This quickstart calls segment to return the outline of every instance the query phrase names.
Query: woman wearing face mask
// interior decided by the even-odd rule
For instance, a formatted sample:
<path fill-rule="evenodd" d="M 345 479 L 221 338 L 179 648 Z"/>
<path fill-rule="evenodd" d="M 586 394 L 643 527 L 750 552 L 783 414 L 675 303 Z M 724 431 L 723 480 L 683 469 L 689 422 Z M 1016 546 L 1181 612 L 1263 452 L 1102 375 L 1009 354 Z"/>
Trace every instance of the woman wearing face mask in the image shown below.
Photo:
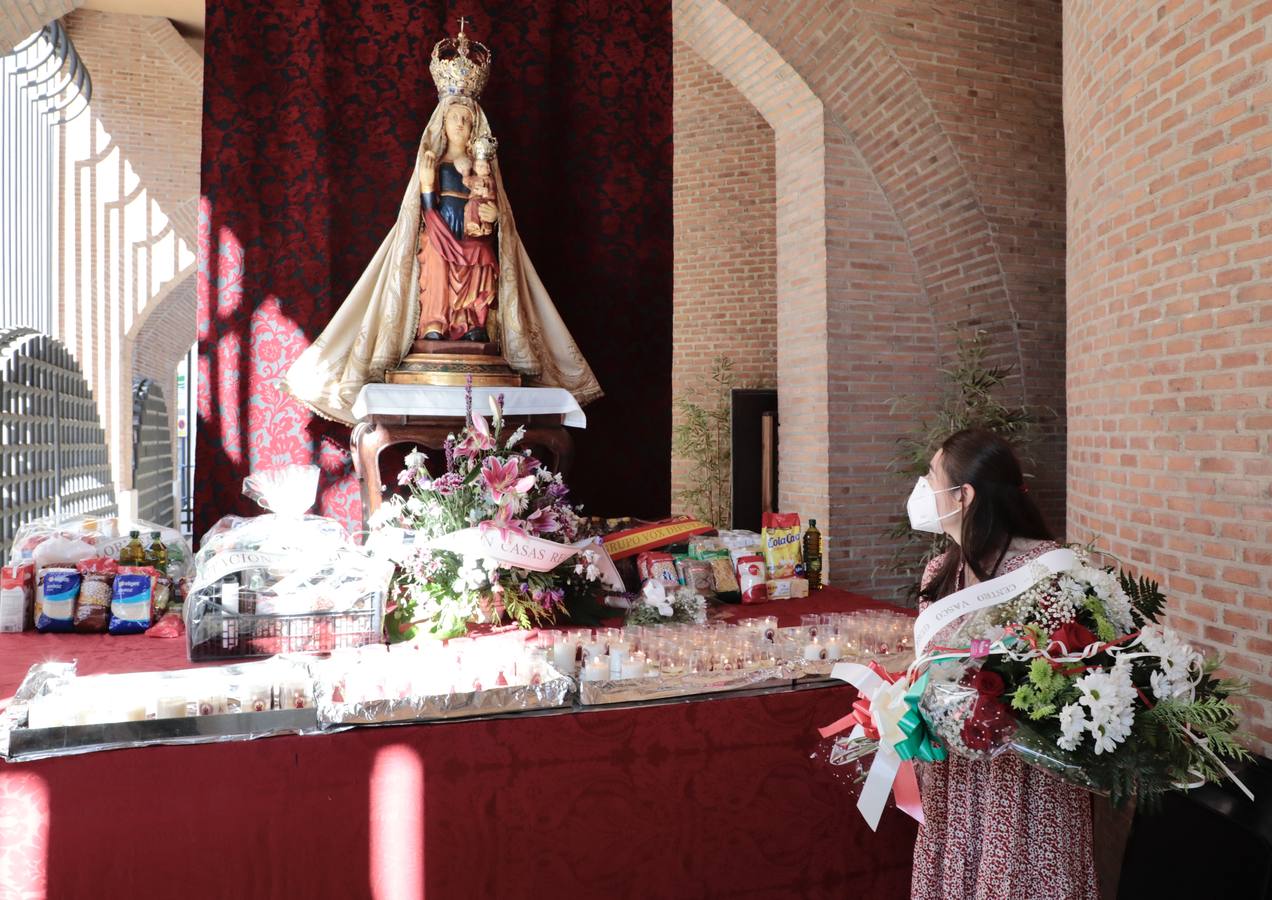
<path fill-rule="evenodd" d="M 914 857 L 912 896 L 916 900 L 986 900 L 1005 896 L 1062 900 L 1095 900 L 1099 897 L 1092 848 L 1091 794 L 1005 753 L 988 762 L 951 756 L 944 762 L 918 766 L 925 824 L 919 828 Z M 949 535 L 954 546 L 929 564 L 923 575 L 920 596 L 921 609 L 969 585 L 998 577 L 1057 547 L 1024 482 L 1020 465 L 1009 444 L 989 431 L 965 430 L 950 436 L 932 458 L 928 474 L 917 483 L 907 506 L 914 529 Z M 958 626 L 953 622 L 931 639 L 937 645 Z"/>

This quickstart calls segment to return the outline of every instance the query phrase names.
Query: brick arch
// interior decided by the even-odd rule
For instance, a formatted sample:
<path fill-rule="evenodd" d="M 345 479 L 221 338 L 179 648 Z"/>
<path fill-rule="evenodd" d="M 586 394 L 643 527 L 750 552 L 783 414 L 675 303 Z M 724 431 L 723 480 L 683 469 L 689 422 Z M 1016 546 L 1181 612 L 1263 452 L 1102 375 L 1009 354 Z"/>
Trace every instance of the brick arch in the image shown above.
<path fill-rule="evenodd" d="M 846 291 L 835 270 L 872 267 L 889 272 L 928 307 L 927 318 L 915 316 L 913 301 L 902 311 L 915 342 L 910 370 L 873 363 L 875 377 L 901 373 L 908 386 L 896 390 L 926 400 L 937 393 L 935 370 L 953 357 L 957 337 L 978 328 L 989 333 L 989 361 L 1014 367 L 1010 399 L 1027 404 L 1042 419 L 1040 438 L 1031 449 L 1035 493 L 1056 533 L 1064 533 L 1064 170 L 1059 71 L 1060 15 L 1054 4 L 1040 0 L 987 0 L 974 20 L 936 9 L 897 3 L 812 0 L 775 4 L 762 0 L 720 0 L 714 3 L 677 3 L 676 14 L 691 7 L 699 17 L 722 17 L 727 26 L 708 21 L 695 27 L 723 45 L 717 65 L 750 96 L 745 77 L 799 82 L 820 106 L 828 140 L 822 154 L 827 166 L 859 164 L 870 175 L 872 199 L 881 196 L 899 228 L 906 250 L 875 260 L 860 242 L 845 245 L 833 232 L 852 229 L 857 210 L 828 209 L 828 300 L 832 330 L 831 362 L 852 370 L 834 324 L 844 310 L 881 336 L 902 333 L 892 322 L 877 330 L 857 302 L 881 296 L 878 288 Z M 843 471 L 859 478 L 865 460 L 891 459 L 894 449 L 886 438 L 869 451 L 856 436 L 834 436 L 830 439 L 853 463 L 830 461 L 832 505 L 863 511 L 863 504 L 840 495 Z M 832 384 L 869 389 L 869 378 L 830 372 Z M 778 63 L 748 61 L 756 52 L 778 59 Z M 915 369 L 933 374 L 925 388 Z M 871 412 L 863 418 L 873 428 L 881 417 Z M 895 500 L 877 489 L 866 492 L 888 502 Z M 767 98 L 761 90 L 754 99 L 758 108 Z M 857 583 L 879 585 L 873 574 Z"/>
<path fill-rule="evenodd" d="M 829 457 L 828 325 L 825 122 L 823 106 L 809 87 L 769 44 L 717 0 L 673 0 L 673 33 L 739 89 L 773 128 L 776 151 L 777 313 L 777 367 L 783 448 L 780 457 L 781 504 L 826 519 L 830 510 Z M 784 198 L 798 198 L 798 202 L 784 202 Z"/>
<path fill-rule="evenodd" d="M 1019 322 L 996 245 L 994 231 L 969 174 L 925 93 L 871 16 L 858 10 L 855 3 L 809 0 L 777 5 L 759 0 L 724 0 L 724 5 L 784 57 L 824 105 L 828 116 L 840 123 L 874 175 L 902 225 L 922 283 L 944 337 L 940 348 L 946 356 L 955 348 L 948 332 L 969 326 L 984 327 L 995 339 L 996 356 L 1017 365 L 1022 399 L 1028 401 L 1027 374 L 1019 336 Z"/>
<path fill-rule="evenodd" d="M 888 573 L 885 565 L 893 549 L 885 535 L 906 491 L 886 470 L 898 439 L 912 423 L 890 407 L 897 395 L 931 396 L 938 367 L 937 327 L 904 224 L 851 133 L 771 44 L 721 3 L 713 0 L 677 0 L 673 7 L 675 34 L 734 84 L 773 128 L 776 148 L 778 370 L 781 410 L 781 505 L 820 519 L 821 527 L 834 535 L 827 558 L 840 583 L 887 594 L 906 581 Z"/>
<path fill-rule="evenodd" d="M 129 509 L 132 498 L 131 390 L 134 374 L 152 377 L 166 385 L 172 381 L 177 363 L 193 343 L 196 317 L 191 278 L 197 237 L 199 130 L 202 60 L 166 19 L 115 15 L 81 8 L 66 19 L 68 29 L 101 90 L 95 94 L 90 117 L 68 127 L 63 189 L 68 193 L 67 240 L 83 228 L 100 228 L 102 221 L 126 216 L 145 227 L 127 232 L 127 238 L 75 246 L 77 256 L 94 264 L 67 266 L 63 274 L 65 294 L 59 313 L 60 330 L 69 335 L 93 382 L 110 448 L 112 468 L 121 508 Z M 124 181 L 128 169 L 136 180 L 125 197 L 113 198 L 110 186 Z M 165 100 L 162 106 L 140 101 L 140 84 Z M 115 280 L 97 277 L 98 270 L 126 274 Z M 101 320 L 94 312 L 109 308 L 116 312 Z"/>

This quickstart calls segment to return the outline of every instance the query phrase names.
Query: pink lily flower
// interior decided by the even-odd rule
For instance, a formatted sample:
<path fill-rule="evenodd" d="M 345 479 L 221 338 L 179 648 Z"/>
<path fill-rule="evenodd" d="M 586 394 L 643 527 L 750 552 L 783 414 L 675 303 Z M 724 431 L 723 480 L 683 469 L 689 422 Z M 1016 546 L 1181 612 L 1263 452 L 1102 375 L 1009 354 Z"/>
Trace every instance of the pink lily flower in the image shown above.
<path fill-rule="evenodd" d="M 526 523 L 533 534 L 550 534 L 560 531 L 562 527 L 555 508 L 548 506 L 539 509 L 526 518 Z"/>
<path fill-rule="evenodd" d="M 480 414 L 472 413 L 472 425 L 466 432 L 463 439 L 456 446 L 454 452 L 459 455 L 465 456 L 470 458 L 474 457 L 480 452 L 494 449 L 494 440 L 485 419 Z"/>
<path fill-rule="evenodd" d="M 498 531 L 504 540 L 509 540 L 514 536 L 526 536 L 525 526 L 526 522 L 514 518 L 509 506 L 501 505 L 493 519 L 481 522 L 478 527 L 483 532 L 491 530 Z"/>
<path fill-rule="evenodd" d="M 494 457 L 486 458 L 482 466 L 482 477 L 494 500 L 499 503 L 505 495 L 527 493 L 536 482 L 534 476 L 519 477 L 519 465 L 517 460 L 510 460 L 505 463 Z"/>

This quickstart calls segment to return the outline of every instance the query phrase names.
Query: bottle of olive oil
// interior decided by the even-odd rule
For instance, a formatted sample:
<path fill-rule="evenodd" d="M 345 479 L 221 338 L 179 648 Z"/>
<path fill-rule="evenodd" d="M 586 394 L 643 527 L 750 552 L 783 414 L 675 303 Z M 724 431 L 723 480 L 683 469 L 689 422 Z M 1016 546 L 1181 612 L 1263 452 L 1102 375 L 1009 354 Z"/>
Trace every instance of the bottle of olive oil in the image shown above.
<path fill-rule="evenodd" d="M 168 566 L 168 552 L 159 532 L 155 532 L 146 553 L 147 560 L 146 564 L 152 566 L 162 573 L 166 574 Z"/>
<path fill-rule="evenodd" d="M 803 537 L 803 550 L 805 573 L 809 583 L 809 591 L 821 589 L 822 555 L 822 540 L 820 531 L 816 527 L 816 519 L 809 519 L 809 523 Z"/>
<path fill-rule="evenodd" d="M 119 561 L 120 565 L 129 566 L 146 566 L 146 551 L 140 539 L 140 531 L 134 530 L 129 533 L 131 539 L 120 551 Z"/>

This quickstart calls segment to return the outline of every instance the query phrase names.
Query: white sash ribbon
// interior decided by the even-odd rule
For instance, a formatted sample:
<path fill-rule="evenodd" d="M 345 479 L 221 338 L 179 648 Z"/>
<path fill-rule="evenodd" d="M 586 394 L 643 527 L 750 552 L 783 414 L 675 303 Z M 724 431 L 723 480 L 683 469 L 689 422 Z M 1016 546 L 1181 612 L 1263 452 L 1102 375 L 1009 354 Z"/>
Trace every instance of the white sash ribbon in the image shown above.
<path fill-rule="evenodd" d="M 933 637 L 947 625 L 963 616 L 1008 602 L 1042 580 L 1075 566 L 1078 560 L 1072 550 L 1060 548 L 1046 553 L 1027 565 L 988 581 L 972 585 L 935 602 L 917 617 L 914 628 L 915 657 L 922 657 Z"/>
<path fill-rule="evenodd" d="M 600 571 L 600 582 L 610 589 L 622 592 L 625 588 L 614 564 L 602 544 L 590 537 L 571 544 L 564 544 L 528 535 L 515 529 L 483 528 L 474 525 L 427 541 L 416 541 L 416 533 L 405 529 L 388 527 L 373 532 L 366 543 L 373 553 L 385 556 L 402 564 L 413 551 L 421 549 L 446 550 L 465 557 L 493 560 L 506 567 L 517 567 L 536 572 L 548 572 L 586 549 L 595 551 L 594 563 Z"/>

